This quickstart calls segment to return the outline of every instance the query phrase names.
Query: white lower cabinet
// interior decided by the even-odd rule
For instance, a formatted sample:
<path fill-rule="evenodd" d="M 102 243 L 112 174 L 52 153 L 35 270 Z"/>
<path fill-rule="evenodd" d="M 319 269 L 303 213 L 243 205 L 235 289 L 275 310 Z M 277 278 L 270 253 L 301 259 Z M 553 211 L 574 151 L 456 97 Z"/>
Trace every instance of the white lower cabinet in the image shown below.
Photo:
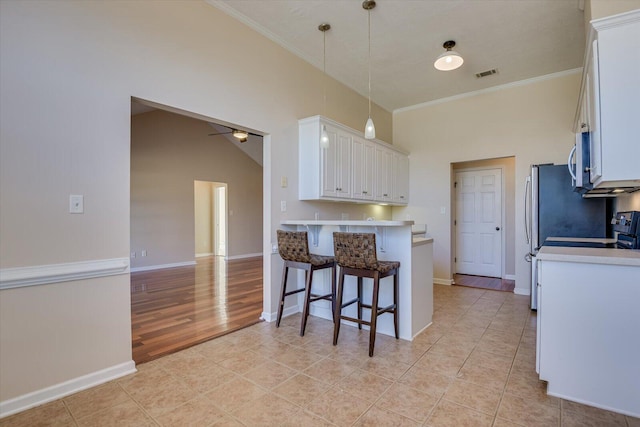
<path fill-rule="evenodd" d="M 539 285 L 537 345 L 537 362 L 540 378 L 548 382 L 547 394 L 634 416 L 640 416 L 640 313 L 637 306 L 640 299 L 640 266 L 539 260 Z"/>
<path fill-rule="evenodd" d="M 366 140 L 361 133 L 321 116 L 314 116 L 299 121 L 299 200 L 324 200 L 347 201 L 359 203 L 385 203 L 399 205 L 408 205 L 409 181 L 409 160 L 407 154 L 390 145 L 378 140 Z M 326 143 L 321 143 L 321 136 L 324 129 L 329 139 Z"/>

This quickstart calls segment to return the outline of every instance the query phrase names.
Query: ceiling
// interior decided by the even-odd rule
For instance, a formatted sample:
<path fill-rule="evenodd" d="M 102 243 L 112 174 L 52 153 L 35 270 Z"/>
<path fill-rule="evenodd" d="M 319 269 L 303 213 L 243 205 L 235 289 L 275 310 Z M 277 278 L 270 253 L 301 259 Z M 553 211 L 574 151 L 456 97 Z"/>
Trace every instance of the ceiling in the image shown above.
<path fill-rule="evenodd" d="M 466 93 L 581 67 L 584 53 L 584 14 L 580 7 L 584 0 L 377 0 L 377 5 L 371 12 L 371 70 L 372 101 L 389 111 Z M 367 12 L 362 8 L 360 0 L 205 0 L 210 4 L 248 25 L 320 69 L 323 65 L 323 36 L 317 26 L 322 23 L 332 24 L 326 35 L 326 73 L 367 97 Z M 446 72 L 436 70 L 432 63 L 443 50 L 442 43 L 454 39 L 458 45 L 454 48 L 466 60 L 460 69 Z M 478 79 L 474 74 L 496 68 L 498 74 Z"/>

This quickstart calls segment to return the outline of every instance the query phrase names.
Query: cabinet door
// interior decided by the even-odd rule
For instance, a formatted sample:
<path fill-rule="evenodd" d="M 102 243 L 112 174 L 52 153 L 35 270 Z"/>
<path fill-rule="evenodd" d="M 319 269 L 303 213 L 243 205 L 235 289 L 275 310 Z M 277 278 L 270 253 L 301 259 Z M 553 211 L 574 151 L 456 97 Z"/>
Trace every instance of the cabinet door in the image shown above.
<path fill-rule="evenodd" d="M 337 129 L 330 126 L 326 126 L 326 131 L 329 138 L 329 142 L 325 148 L 321 148 L 321 171 L 322 175 L 321 184 L 321 196 L 328 197 L 337 197 L 339 185 L 337 171 L 339 167 L 339 159 L 338 134 Z"/>
<path fill-rule="evenodd" d="M 599 78 L 598 43 L 596 39 L 592 46 L 592 55 L 588 65 L 588 70 L 586 74 L 587 102 L 587 108 L 588 112 L 587 116 L 590 135 L 590 180 L 593 184 L 601 175 L 602 158 L 601 153 L 602 153 L 600 125 L 600 101 Z"/>
<path fill-rule="evenodd" d="M 395 203 L 406 204 L 408 203 L 409 189 L 409 161 L 408 156 L 400 153 L 393 153 L 393 172 L 392 176 L 393 182 L 393 200 Z"/>
<path fill-rule="evenodd" d="M 383 202 L 390 202 L 392 199 L 392 190 L 393 156 L 391 151 L 383 147 L 376 147 L 376 179 L 375 200 Z"/>
<path fill-rule="evenodd" d="M 367 141 L 359 138 L 354 138 L 352 142 L 352 151 L 353 155 L 352 168 L 353 173 L 352 182 L 352 196 L 354 199 L 367 200 L 373 200 L 374 194 L 373 189 L 374 185 L 375 151 L 375 147 Z"/>
<path fill-rule="evenodd" d="M 352 182 L 351 170 L 352 166 L 352 143 L 353 139 L 351 135 L 339 131 L 337 135 L 336 177 L 336 196 L 343 198 L 351 198 L 352 194 L 351 182 Z"/>

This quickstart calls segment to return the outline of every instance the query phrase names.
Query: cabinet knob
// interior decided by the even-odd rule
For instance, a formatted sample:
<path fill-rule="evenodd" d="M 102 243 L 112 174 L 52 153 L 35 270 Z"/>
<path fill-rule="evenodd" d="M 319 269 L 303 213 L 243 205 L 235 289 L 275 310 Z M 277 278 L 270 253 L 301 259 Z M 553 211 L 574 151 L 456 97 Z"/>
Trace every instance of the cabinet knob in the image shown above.
<path fill-rule="evenodd" d="M 384 197 L 388 197 L 388 194 L 384 193 L 386 194 L 383 194 Z"/>
<path fill-rule="evenodd" d="M 404 196 L 400 196 L 401 199 L 404 199 L 406 197 Z"/>

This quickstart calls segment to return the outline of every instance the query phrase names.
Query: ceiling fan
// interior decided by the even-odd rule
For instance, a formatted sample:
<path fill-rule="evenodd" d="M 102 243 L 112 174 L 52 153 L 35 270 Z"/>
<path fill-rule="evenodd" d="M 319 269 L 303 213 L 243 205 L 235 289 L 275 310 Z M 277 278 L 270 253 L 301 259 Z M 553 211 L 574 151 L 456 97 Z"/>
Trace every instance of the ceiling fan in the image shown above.
<path fill-rule="evenodd" d="M 242 143 L 246 142 L 248 140 L 248 136 L 251 135 L 261 137 L 263 136 L 250 132 L 243 130 L 235 129 L 222 125 L 218 125 L 221 126 L 226 127 L 231 130 L 227 132 L 216 133 L 208 134 L 208 136 L 212 136 L 221 135 L 231 134 Z"/>

